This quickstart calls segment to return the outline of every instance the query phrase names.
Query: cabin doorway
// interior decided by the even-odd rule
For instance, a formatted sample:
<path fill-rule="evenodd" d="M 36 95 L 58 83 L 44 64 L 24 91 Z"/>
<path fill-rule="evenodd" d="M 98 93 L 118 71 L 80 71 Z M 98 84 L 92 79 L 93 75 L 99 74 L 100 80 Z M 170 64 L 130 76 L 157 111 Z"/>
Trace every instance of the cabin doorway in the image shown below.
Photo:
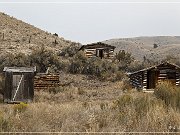
<path fill-rule="evenodd" d="M 154 89 L 156 86 L 158 82 L 158 79 L 159 71 L 153 70 L 151 70 L 147 72 L 147 89 Z"/>
<path fill-rule="evenodd" d="M 101 58 L 101 60 L 104 56 L 103 49 L 97 49 L 96 52 L 96 56 Z"/>

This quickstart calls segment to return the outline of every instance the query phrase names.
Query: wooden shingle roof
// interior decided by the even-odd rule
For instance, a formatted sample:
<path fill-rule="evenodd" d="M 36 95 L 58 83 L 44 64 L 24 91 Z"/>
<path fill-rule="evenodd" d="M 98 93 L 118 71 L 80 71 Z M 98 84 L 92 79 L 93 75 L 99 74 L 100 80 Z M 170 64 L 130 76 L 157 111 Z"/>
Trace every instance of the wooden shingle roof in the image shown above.
<path fill-rule="evenodd" d="M 19 72 L 24 73 L 28 72 L 26 73 L 31 72 L 36 72 L 36 67 L 4 67 L 3 72 L 14 72 L 18 73 Z"/>
<path fill-rule="evenodd" d="M 180 70 L 180 66 L 177 65 L 169 62 L 163 62 L 157 65 L 153 66 L 140 70 L 127 74 L 130 75 L 135 74 L 141 72 L 146 71 L 157 68 L 158 67 L 163 65 L 167 65 L 175 67 Z"/>
<path fill-rule="evenodd" d="M 88 45 L 83 45 L 79 50 L 85 49 L 89 49 L 100 48 L 110 48 L 114 49 L 117 47 L 113 46 L 100 42 L 96 42 L 98 43 L 86 44 Z"/>

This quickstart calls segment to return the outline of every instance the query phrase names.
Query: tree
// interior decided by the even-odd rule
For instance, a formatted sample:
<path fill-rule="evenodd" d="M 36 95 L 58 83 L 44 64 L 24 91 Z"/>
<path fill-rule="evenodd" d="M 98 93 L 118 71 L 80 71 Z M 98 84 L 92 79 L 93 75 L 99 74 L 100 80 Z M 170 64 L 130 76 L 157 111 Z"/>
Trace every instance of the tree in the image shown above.
<path fill-rule="evenodd" d="M 158 46 L 155 42 L 153 45 L 154 48 L 157 48 Z"/>
<path fill-rule="evenodd" d="M 129 65 L 134 61 L 134 59 L 131 54 L 131 53 L 123 51 L 125 50 L 120 50 L 115 56 L 115 60 L 119 61 L 118 62 L 119 68 L 121 70 L 127 70 Z"/>
<path fill-rule="evenodd" d="M 31 66 L 37 66 L 37 70 L 40 72 L 46 72 L 47 68 L 49 67 L 53 67 L 57 69 L 57 70 L 62 68 L 62 66 L 63 66 L 58 57 L 55 53 L 50 50 L 45 49 L 45 47 L 43 46 L 41 46 L 40 49 L 34 50 L 30 56 L 29 57 L 29 58 L 31 62 Z"/>
<path fill-rule="evenodd" d="M 62 49 L 61 53 L 58 55 L 62 56 L 65 56 L 72 57 L 76 54 L 78 53 L 79 49 L 79 47 L 75 44 L 73 44 L 67 47 Z"/>
<path fill-rule="evenodd" d="M 30 64 L 30 62 L 28 56 L 23 53 L 14 54 L 10 53 L 9 53 L 5 55 L 2 55 L 0 58 L 0 64 L 1 62 L 0 66 L 0 70 L 2 71 L 4 67 L 9 66 L 29 66 Z"/>
<path fill-rule="evenodd" d="M 133 60 L 134 62 L 134 59 L 131 54 L 131 53 L 123 51 L 125 50 L 120 50 L 115 56 L 115 59 L 119 61 L 120 62 L 122 62 L 126 64 L 130 64 Z"/>

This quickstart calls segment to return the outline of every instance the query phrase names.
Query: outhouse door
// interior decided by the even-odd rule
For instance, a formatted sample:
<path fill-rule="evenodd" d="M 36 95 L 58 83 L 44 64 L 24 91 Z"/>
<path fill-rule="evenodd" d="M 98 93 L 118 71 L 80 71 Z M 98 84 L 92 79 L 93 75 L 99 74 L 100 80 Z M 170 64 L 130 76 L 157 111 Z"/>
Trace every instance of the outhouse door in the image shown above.
<path fill-rule="evenodd" d="M 13 82 L 12 83 L 13 85 L 11 97 L 11 101 L 22 101 L 24 98 L 24 92 L 23 94 L 24 86 L 24 75 L 22 74 L 14 74 L 13 77 Z"/>

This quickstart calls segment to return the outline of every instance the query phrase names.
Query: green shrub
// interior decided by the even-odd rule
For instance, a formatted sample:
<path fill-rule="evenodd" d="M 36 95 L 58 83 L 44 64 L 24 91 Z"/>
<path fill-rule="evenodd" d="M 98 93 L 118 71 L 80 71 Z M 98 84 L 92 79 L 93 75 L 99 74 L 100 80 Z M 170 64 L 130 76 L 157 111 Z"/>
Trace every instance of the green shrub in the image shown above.
<path fill-rule="evenodd" d="M 81 51 L 74 55 L 74 56 L 70 63 L 71 63 L 69 67 L 69 72 L 74 74 L 77 73 L 89 75 L 95 76 L 99 78 L 101 80 L 105 80 L 114 81 L 123 79 L 125 75 L 123 71 L 118 71 L 118 65 L 110 60 L 105 59 L 101 59 L 97 57 L 87 58 L 82 51 Z"/>
<path fill-rule="evenodd" d="M 136 61 L 131 62 L 128 66 L 129 67 L 127 67 L 129 72 L 134 72 L 142 69 L 146 67 L 142 62 Z"/>
<path fill-rule="evenodd" d="M 87 61 L 87 59 L 83 52 L 81 51 L 79 51 L 73 58 L 70 63 L 71 63 L 69 67 L 69 72 L 74 74 L 75 73 L 82 73 L 83 70 L 86 65 Z"/>
<path fill-rule="evenodd" d="M 120 50 L 115 56 L 115 57 L 119 62 L 123 62 L 127 64 L 130 64 L 134 59 L 131 55 L 131 53 L 127 52 L 123 51 L 125 50 Z"/>
<path fill-rule="evenodd" d="M 158 44 L 154 43 L 153 46 L 153 48 L 157 48 L 158 46 Z"/>
<path fill-rule="evenodd" d="M 36 66 L 38 72 L 46 72 L 47 68 L 49 67 L 52 73 L 53 72 L 59 72 L 57 71 L 66 69 L 67 65 L 67 63 L 63 62 L 57 54 L 54 54 L 54 52 L 50 50 L 48 50 L 43 46 L 42 45 L 39 49 L 33 50 L 31 54 L 30 55 L 26 55 L 22 53 L 16 54 L 9 54 L 11 53 L 2 56 L 1 58 L 0 56 L 0 70 L 2 71 L 5 66 L 19 66 L 17 67 L 24 66 Z"/>
<path fill-rule="evenodd" d="M 62 49 L 61 53 L 58 55 L 62 56 L 73 57 L 76 53 L 77 55 L 77 53 L 79 49 L 79 47 L 78 46 L 73 44 L 74 45 L 71 45 L 67 47 Z"/>
<path fill-rule="evenodd" d="M 40 47 L 42 48 L 33 51 L 31 54 L 30 56 L 29 54 L 30 64 L 31 66 L 35 66 L 37 67 L 37 71 L 40 72 L 46 72 L 46 71 L 49 66 L 53 73 L 54 72 L 58 72 L 59 70 L 63 70 L 65 67 L 66 66 L 65 63 L 63 63 L 57 55 L 58 54 L 54 54 L 54 52 L 50 50 L 48 50 L 43 46 Z"/>
<path fill-rule="evenodd" d="M 28 57 L 24 54 L 23 53 L 15 54 L 11 54 L 9 53 L 0 57 L 0 64 L 1 62 L 0 67 L 1 72 L 5 66 L 26 66 L 30 65 L 30 61 Z"/>
<path fill-rule="evenodd" d="M 117 63 L 119 67 L 119 69 L 127 71 L 128 70 L 128 66 L 134 61 L 134 59 L 131 54 L 131 53 L 123 51 L 125 50 L 120 50 L 115 56 L 114 61 L 118 61 L 118 63 Z"/>
<path fill-rule="evenodd" d="M 27 108 L 27 104 L 22 102 L 19 103 L 21 104 L 16 104 L 13 106 L 14 112 L 24 112 Z"/>

